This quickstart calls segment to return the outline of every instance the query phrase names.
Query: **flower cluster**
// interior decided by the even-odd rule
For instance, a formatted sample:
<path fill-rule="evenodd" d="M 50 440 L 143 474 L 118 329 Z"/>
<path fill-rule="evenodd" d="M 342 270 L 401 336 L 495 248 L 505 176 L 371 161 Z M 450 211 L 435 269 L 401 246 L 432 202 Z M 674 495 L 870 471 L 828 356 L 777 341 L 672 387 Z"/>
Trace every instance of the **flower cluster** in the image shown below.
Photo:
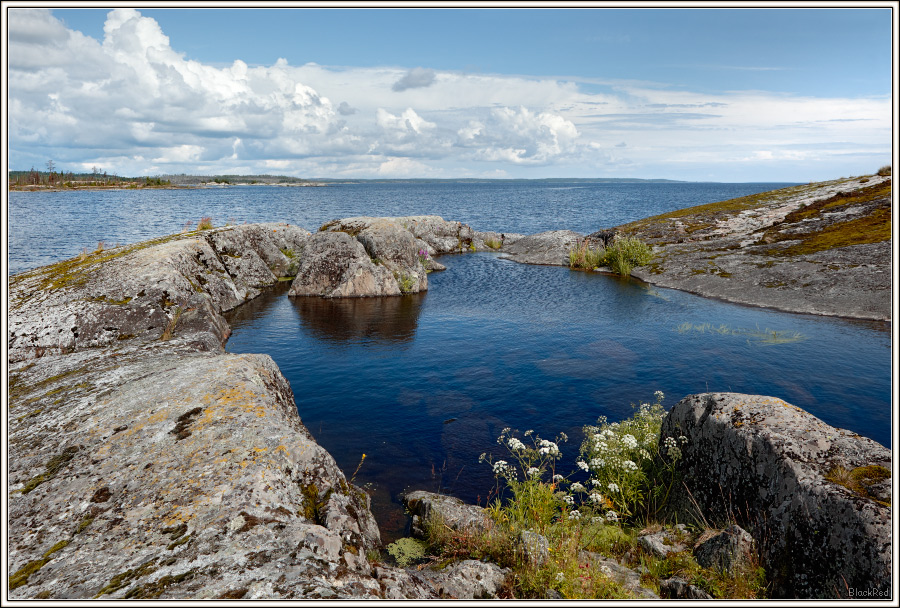
<path fill-rule="evenodd" d="M 665 411 L 661 405 L 665 395 L 660 391 L 655 392 L 656 403 L 640 403 L 634 416 L 624 421 L 611 423 L 604 417 L 599 418 L 597 426 L 585 426 L 585 439 L 582 445 L 578 466 L 591 476 L 589 485 L 602 487 L 608 492 L 607 497 L 610 506 L 615 507 L 609 511 L 617 516 L 623 515 L 630 516 L 636 504 L 640 503 L 646 486 L 647 474 L 655 465 L 654 457 L 658 452 L 659 434 Z"/>

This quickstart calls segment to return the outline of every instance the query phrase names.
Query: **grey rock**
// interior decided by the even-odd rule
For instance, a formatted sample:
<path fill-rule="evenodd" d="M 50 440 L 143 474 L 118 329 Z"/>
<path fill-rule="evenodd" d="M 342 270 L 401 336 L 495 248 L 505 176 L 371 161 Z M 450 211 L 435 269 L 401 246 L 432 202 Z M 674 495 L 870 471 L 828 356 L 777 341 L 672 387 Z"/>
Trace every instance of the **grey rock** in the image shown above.
<path fill-rule="evenodd" d="M 646 551 L 660 558 L 664 558 L 670 553 L 684 551 L 686 547 L 676 541 L 665 531 L 655 533 L 642 535 L 638 537 L 637 541 L 639 546 Z"/>
<path fill-rule="evenodd" d="M 666 579 L 659 581 L 660 596 L 665 599 L 714 599 L 711 595 L 697 586 L 691 584 L 679 577 L 673 577 Z"/>
<path fill-rule="evenodd" d="M 471 227 L 458 221 L 448 221 L 438 216 L 420 216 L 386 217 L 379 218 L 362 216 L 341 219 L 326 223 L 319 231 L 336 231 L 345 232 L 352 235 L 357 235 L 373 224 L 378 223 L 391 222 L 408 231 L 416 238 L 422 240 L 427 244 L 430 255 L 434 255 L 470 251 L 475 234 Z"/>
<path fill-rule="evenodd" d="M 621 564 L 614 559 L 606 557 L 594 552 L 583 551 L 579 553 L 579 559 L 590 562 L 611 579 L 636 596 L 645 599 L 659 599 L 658 595 L 650 589 L 642 587 L 639 573 Z"/>
<path fill-rule="evenodd" d="M 11 278 L 9 383 L 7 524 L 10 598 L 102 599 L 332 598 L 435 597 L 434 590 L 399 569 L 381 568 L 377 577 L 365 555 L 381 545 L 366 493 L 349 483 L 330 455 L 318 445 L 301 422 L 289 384 L 268 356 L 225 354 L 222 344 L 230 329 L 220 313 L 252 297 L 257 285 L 268 280 L 258 260 L 272 276 L 291 271 L 282 248 L 305 249 L 306 232 L 290 226 L 232 228 L 168 237 L 46 267 Z M 221 262 L 227 256 L 258 261 L 245 265 Z"/>
<path fill-rule="evenodd" d="M 369 257 L 388 268 L 397 277 L 403 277 L 407 284 L 404 293 L 416 293 L 427 290 L 427 274 L 426 269 L 420 261 L 418 254 L 419 249 L 417 239 L 408 231 L 390 221 L 379 221 L 371 224 L 357 235 L 356 239 L 362 243 Z"/>
<path fill-rule="evenodd" d="M 754 539 L 750 534 L 739 526 L 733 525 L 714 535 L 695 547 L 694 552 L 695 558 L 700 565 L 706 568 L 712 568 L 724 571 L 734 572 L 741 568 L 752 564 L 756 550 Z"/>
<path fill-rule="evenodd" d="M 425 537 L 425 529 L 429 522 L 437 521 L 456 531 L 466 531 L 474 533 L 481 533 L 490 531 L 493 527 L 493 523 L 487 513 L 483 508 L 465 503 L 458 498 L 424 491 L 414 491 L 403 495 L 402 500 L 412 517 L 411 531 L 414 536 Z"/>
<path fill-rule="evenodd" d="M 443 570 L 432 570 L 426 569 L 418 572 L 417 576 L 431 585 L 438 597 L 448 599 L 490 599 L 497 598 L 502 590 L 508 575 L 509 571 L 492 563 L 475 560 L 466 560 L 452 564 Z"/>
<path fill-rule="evenodd" d="M 309 238 L 294 281 L 289 292 L 289 296 L 355 297 L 401 295 L 401 289 L 392 271 L 385 266 L 375 263 L 368 255 L 363 244 L 348 234 L 341 232 L 319 232 Z"/>
<path fill-rule="evenodd" d="M 525 237 L 525 235 L 514 233 L 504 233 L 492 231 L 475 231 L 473 241 L 477 251 L 503 251 L 504 247 L 512 244 Z"/>
<path fill-rule="evenodd" d="M 526 236 L 504 247 L 502 257 L 523 263 L 534 264 L 568 266 L 569 262 L 569 252 L 583 240 L 582 236 L 577 233 L 566 230 L 557 230 Z"/>
<path fill-rule="evenodd" d="M 703 206 L 683 211 L 678 219 L 662 216 L 637 221 L 618 228 L 654 246 L 655 260 L 648 266 L 634 269 L 632 275 L 652 284 L 745 304 L 770 307 L 786 311 L 889 321 L 891 317 L 891 243 L 889 239 L 874 243 L 857 244 L 804 253 L 793 253 L 787 248 L 799 243 L 803 237 L 826 231 L 840 232 L 842 223 L 860 220 L 875 221 L 891 211 L 890 193 L 861 198 L 857 203 L 845 204 L 838 198 L 834 212 L 821 208 L 837 197 L 858 193 L 860 186 L 877 188 L 890 180 L 889 176 L 870 176 L 863 186 L 857 179 L 844 179 L 789 188 L 764 194 L 753 204 Z"/>
<path fill-rule="evenodd" d="M 834 428 L 808 413 L 777 398 L 729 393 L 711 393 L 687 396 L 672 408 L 662 424 L 660 449 L 665 453 L 665 439 L 683 436 L 688 440 L 681 447 L 683 457 L 675 463 L 686 489 L 672 501 L 679 506 L 681 519 L 698 517 L 696 507 L 708 521 L 735 521 L 754 533 L 774 597 L 843 597 L 849 589 L 887 589 L 891 580 L 891 509 L 875 500 L 824 478 L 837 467 L 849 470 L 864 466 L 880 466 L 890 471 L 892 453 L 878 443 L 845 430 Z"/>
<path fill-rule="evenodd" d="M 520 535 L 519 542 L 525 556 L 526 561 L 533 566 L 540 566 L 547 562 L 550 556 L 548 540 L 544 536 L 529 530 L 523 530 Z"/>

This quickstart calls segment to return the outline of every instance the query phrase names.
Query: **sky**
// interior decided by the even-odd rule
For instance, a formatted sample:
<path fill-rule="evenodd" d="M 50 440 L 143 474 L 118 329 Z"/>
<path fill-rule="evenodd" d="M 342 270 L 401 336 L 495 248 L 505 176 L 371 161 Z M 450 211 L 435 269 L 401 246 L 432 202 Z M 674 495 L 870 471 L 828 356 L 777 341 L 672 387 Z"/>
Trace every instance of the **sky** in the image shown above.
<path fill-rule="evenodd" d="M 806 182 L 869 174 L 892 161 L 893 19 L 891 8 L 789 8 L 363 9 L 185 9 L 43 9 L 7 6 L 8 169 L 46 168 L 48 159 L 65 171 L 101 170 L 121 175 L 200 174 L 278 174 L 312 178 L 487 178 L 620 177 L 732 182 Z"/>

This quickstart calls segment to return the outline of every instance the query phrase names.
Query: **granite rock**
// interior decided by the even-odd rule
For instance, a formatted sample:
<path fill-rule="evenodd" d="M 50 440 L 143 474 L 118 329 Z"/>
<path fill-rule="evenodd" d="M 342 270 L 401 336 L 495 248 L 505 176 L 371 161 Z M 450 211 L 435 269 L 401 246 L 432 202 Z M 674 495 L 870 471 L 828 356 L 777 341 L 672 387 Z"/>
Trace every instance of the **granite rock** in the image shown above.
<path fill-rule="evenodd" d="M 870 471 L 890 477 L 891 452 L 877 442 L 829 425 L 801 409 L 774 397 L 728 393 L 712 393 L 687 396 L 674 406 L 663 422 L 659 449 L 665 453 L 668 437 L 678 442 L 683 455 L 676 463 L 685 490 L 673 500 L 682 520 L 701 516 L 710 521 L 734 521 L 751 532 L 759 547 L 761 561 L 775 597 L 845 597 L 848 589 L 888 589 L 891 583 L 891 508 L 862 489 L 847 487 L 831 480 L 835 471 Z"/>

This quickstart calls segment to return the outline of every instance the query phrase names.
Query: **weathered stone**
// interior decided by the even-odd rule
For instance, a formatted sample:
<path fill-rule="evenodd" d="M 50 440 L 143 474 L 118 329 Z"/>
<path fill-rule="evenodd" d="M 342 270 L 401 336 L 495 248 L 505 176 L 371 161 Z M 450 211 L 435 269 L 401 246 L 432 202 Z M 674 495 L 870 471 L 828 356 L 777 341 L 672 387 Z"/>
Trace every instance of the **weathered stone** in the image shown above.
<path fill-rule="evenodd" d="M 549 548 L 549 542 L 544 536 L 529 530 L 523 530 L 520 535 L 519 542 L 527 562 L 533 566 L 541 566 L 548 560 L 550 555 Z"/>
<path fill-rule="evenodd" d="M 755 543 L 753 537 L 738 525 L 732 525 L 701 543 L 694 550 L 694 557 L 700 565 L 706 568 L 713 568 L 724 571 L 734 572 L 753 563 L 755 551 Z"/>
<path fill-rule="evenodd" d="M 660 449 L 664 452 L 667 437 L 677 440 L 684 456 L 675 464 L 690 495 L 682 495 L 682 517 L 698 517 L 692 505 L 699 507 L 707 521 L 736 521 L 752 532 L 760 548 L 762 562 L 775 597 L 845 597 L 848 589 L 888 589 L 891 581 L 891 508 L 870 497 L 826 479 L 826 475 L 839 468 L 848 471 L 867 466 L 881 467 L 889 474 L 892 453 L 880 444 L 850 432 L 830 426 L 806 412 L 777 398 L 727 393 L 712 393 L 688 396 L 673 407 L 662 425 Z"/>
<path fill-rule="evenodd" d="M 503 248 L 504 253 L 501 257 L 524 263 L 534 264 L 569 266 L 569 252 L 583 240 L 582 236 L 577 233 L 566 230 L 557 230 L 526 236 Z"/>
<path fill-rule="evenodd" d="M 272 224 L 256 230 L 249 226 L 233 227 L 162 238 L 78 257 L 17 275 L 10 279 L 9 358 L 13 361 L 49 354 L 114 345 L 133 338 L 155 340 L 176 326 L 182 333 L 194 318 L 206 334 L 211 330 L 216 335 L 210 344 L 222 344 L 230 331 L 218 315 L 259 294 L 258 286 L 272 283 L 291 268 L 272 261 L 273 273 L 256 250 L 268 255 L 280 243 L 291 243 L 295 249 L 302 248 L 307 232 L 299 228 L 280 224 Z M 238 255 L 232 245 L 235 231 L 247 235 L 254 242 Z M 204 337 L 198 344 L 210 342 Z M 239 264 L 232 260 L 246 260 Z"/>
<path fill-rule="evenodd" d="M 342 232 L 319 232 L 309 238 L 294 281 L 289 292 L 290 296 L 352 297 L 401 295 L 401 288 L 393 274 L 387 267 L 375 263 L 371 260 L 362 244 L 352 236 Z"/>
<path fill-rule="evenodd" d="M 509 571 L 492 563 L 475 560 L 465 560 L 453 564 L 442 570 L 434 570 L 426 569 L 418 572 L 417 576 L 431 585 L 438 597 L 448 599 L 496 599 L 502 590 Z"/>
<path fill-rule="evenodd" d="M 525 235 L 513 233 L 503 233 L 492 231 L 475 231 L 473 241 L 476 251 L 503 251 L 503 246 L 511 244 L 521 239 Z"/>
<path fill-rule="evenodd" d="M 394 275 L 404 293 L 417 293 L 428 289 L 427 272 L 420 259 L 417 239 L 407 230 L 389 221 L 374 222 L 358 234 L 356 238 L 362 243 L 369 257 L 388 268 Z"/>
<path fill-rule="evenodd" d="M 414 491 L 405 495 L 401 498 L 412 517 L 411 532 L 416 536 L 425 537 L 425 528 L 429 521 L 438 521 L 454 530 L 463 532 L 480 533 L 492 530 L 493 523 L 485 510 L 478 506 L 466 504 L 458 498 L 424 491 Z"/>
<path fill-rule="evenodd" d="M 683 544 L 677 542 L 670 534 L 665 531 L 661 531 L 655 533 L 638 536 L 637 542 L 640 547 L 649 553 L 663 559 L 670 553 L 676 553 L 687 549 Z"/>
<path fill-rule="evenodd" d="M 435 597 L 434 591 L 397 568 L 382 568 L 377 579 L 365 555 L 381 544 L 366 493 L 349 483 L 328 453 L 317 444 L 300 421 L 290 387 L 269 356 L 224 354 L 222 343 L 229 330 L 220 313 L 249 297 L 259 265 L 223 265 L 222 255 L 262 260 L 270 271 L 289 272 L 266 242 L 273 237 L 280 256 L 292 241 L 295 252 L 306 242 L 302 229 L 233 227 L 201 234 L 178 235 L 23 273 L 11 280 L 10 344 L 8 436 L 9 598 L 93 599 L 186 598 L 196 599 L 325 598 Z M 245 249 L 236 233 L 248 237 Z M 134 326 L 133 336 L 121 333 Z"/>
<path fill-rule="evenodd" d="M 579 552 L 579 559 L 591 563 L 612 580 L 620 585 L 628 591 L 638 597 L 646 599 L 659 599 L 658 595 L 650 589 L 646 588 L 641 585 L 641 579 L 639 573 L 621 564 L 614 559 L 603 556 L 597 553 L 585 551 Z"/>
<path fill-rule="evenodd" d="M 679 577 L 673 577 L 666 579 L 659 581 L 660 596 L 665 599 L 714 599 L 711 595 L 697 586 L 691 584 Z"/>
<path fill-rule="evenodd" d="M 474 231 L 467 225 L 457 221 L 448 221 L 438 216 L 407 216 L 386 218 L 364 217 L 344 218 L 327 223 L 321 227 L 319 231 L 338 231 L 347 233 L 355 236 L 370 226 L 375 223 L 391 222 L 410 232 L 415 238 L 420 239 L 427 244 L 430 255 L 469 251 L 473 245 Z"/>
<path fill-rule="evenodd" d="M 654 246 L 654 260 L 650 265 L 634 269 L 631 275 L 653 284 L 745 304 L 771 307 L 786 311 L 891 321 L 891 177 L 872 175 L 863 182 L 856 177 L 799 186 L 723 202 L 707 204 L 633 222 L 619 227 L 620 232 L 632 234 Z"/>

